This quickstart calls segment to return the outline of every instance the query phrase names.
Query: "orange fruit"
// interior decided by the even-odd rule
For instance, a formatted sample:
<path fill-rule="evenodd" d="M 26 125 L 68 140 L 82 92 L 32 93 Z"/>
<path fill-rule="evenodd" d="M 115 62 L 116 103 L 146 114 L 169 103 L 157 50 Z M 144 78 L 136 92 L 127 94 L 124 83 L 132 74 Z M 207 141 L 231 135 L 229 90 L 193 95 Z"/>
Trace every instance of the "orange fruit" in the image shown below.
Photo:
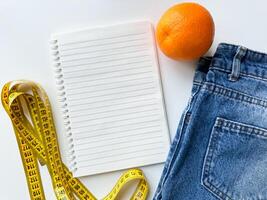
<path fill-rule="evenodd" d="M 207 9 L 200 5 L 195 3 L 182 3 L 173 6 L 165 12 L 159 21 L 156 30 L 156 38 L 159 46 L 163 53 L 169 57 L 176 60 L 192 60 L 198 58 L 206 53 L 210 47 L 213 41 L 214 35 L 214 23 L 212 17 Z"/>

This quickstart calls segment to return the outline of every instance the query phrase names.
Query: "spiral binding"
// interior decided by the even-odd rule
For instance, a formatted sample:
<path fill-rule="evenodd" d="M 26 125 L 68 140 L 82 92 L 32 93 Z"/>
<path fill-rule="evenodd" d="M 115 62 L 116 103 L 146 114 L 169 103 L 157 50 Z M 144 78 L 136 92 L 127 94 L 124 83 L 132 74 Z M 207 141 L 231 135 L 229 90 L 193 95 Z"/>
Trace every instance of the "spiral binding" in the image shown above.
<path fill-rule="evenodd" d="M 53 63 L 54 68 L 56 81 L 58 92 L 59 100 L 61 104 L 61 106 L 63 117 L 64 124 L 67 135 L 68 141 L 68 145 L 69 153 L 67 157 L 68 157 L 68 162 L 70 170 L 73 172 L 77 170 L 77 162 L 74 160 L 76 159 L 73 141 L 73 135 L 71 130 L 69 113 L 67 100 L 65 88 L 64 84 L 62 68 L 61 67 L 59 51 L 58 42 L 57 40 L 52 40 L 51 42 L 52 48 L 51 46 L 53 59 L 54 65 Z"/>

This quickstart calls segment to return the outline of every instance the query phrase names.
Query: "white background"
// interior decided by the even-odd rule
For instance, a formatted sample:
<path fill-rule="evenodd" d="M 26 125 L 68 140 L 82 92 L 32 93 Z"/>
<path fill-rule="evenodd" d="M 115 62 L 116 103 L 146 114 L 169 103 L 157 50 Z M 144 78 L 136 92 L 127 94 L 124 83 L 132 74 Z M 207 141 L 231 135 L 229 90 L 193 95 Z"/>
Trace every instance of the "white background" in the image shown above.
<path fill-rule="evenodd" d="M 56 97 L 55 85 L 50 63 L 49 46 L 49 40 L 51 33 L 60 32 L 89 27 L 140 20 L 149 20 L 155 25 L 163 12 L 172 5 L 182 1 L 168 0 L 43 0 L 0 0 L 0 88 L 7 81 L 18 79 L 29 79 L 41 83 L 46 90 L 52 102 L 58 130 L 58 136 L 60 140 L 62 153 L 64 153 L 63 144 L 63 129 Z M 198 2 L 205 6 L 211 13 L 216 25 L 216 32 L 214 44 L 208 54 L 212 55 L 219 42 L 226 42 L 240 44 L 259 51 L 267 51 L 267 14 L 266 10 L 267 1 L 261 0 L 250 1 L 246 0 L 226 0 L 222 1 L 204 0 Z M 0 111 L 0 151 L 1 155 L 0 166 L 0 200 L 30 199 L 15 138 L 11 124 L 5 112 L 1 106 Z M 195 66 L 195 62 L 191 63 L 184 63 L 170 60 L 159 52 L 159 58 L 162 74 L 164 94 L 166 101 L 166 106 L 172 138 L 174 136 L 179 118 L 190 94 L 191 85 Z M 111 189 L 121 172 L 114 172 L 101 175 L 86 177 L 81 179 L 99 199 Z M 163 165 L 155 165 L 142 168 L 148 178 L 151 188 L 149 199 L 151 199 L 160 176 Z M 46 169 L 42 167 L 42 174 L 47 200 L 55 199 L 51 186 L 50 179 Z M 124 199 L 131 192 L 125 191 Z"/>

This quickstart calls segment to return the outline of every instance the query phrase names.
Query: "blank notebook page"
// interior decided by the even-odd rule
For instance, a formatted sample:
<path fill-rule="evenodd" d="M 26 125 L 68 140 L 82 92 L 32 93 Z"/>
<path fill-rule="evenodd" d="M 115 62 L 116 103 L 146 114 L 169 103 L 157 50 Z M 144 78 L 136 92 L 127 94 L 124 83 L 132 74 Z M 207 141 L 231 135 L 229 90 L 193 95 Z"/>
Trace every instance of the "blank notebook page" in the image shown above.
<path fill-rule="evenodd" d="M 52 43 L 55 72 L 60 95 L 69 144 L 69 167 L 76 177 L 153 164 L 165 161 L 169 147 L 169 136 L 161 85 L 160 75 L 152 26 L 147 22 L 137 22 L 78 31 L 69 33 L 57 34 L 53 36 Z"/>

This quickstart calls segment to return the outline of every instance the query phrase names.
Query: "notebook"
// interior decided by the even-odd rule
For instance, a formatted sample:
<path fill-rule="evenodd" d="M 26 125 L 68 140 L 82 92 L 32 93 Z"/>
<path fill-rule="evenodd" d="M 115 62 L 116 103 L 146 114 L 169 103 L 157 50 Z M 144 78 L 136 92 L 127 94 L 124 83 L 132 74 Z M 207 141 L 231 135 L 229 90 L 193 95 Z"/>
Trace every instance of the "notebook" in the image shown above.
<path fill-rule="evenodd" d="M 154 164 L 164 162 L 166 158 L 170 142 L 161 84 L 159 68 L 152 25 L 148 22 L 136 22 L 103 27 L 93 28 L 53 35 L 51 40 L 55 73 L 66 131 L 69 144 L 68 165 L 74 176 L 77 177 Z"/>

